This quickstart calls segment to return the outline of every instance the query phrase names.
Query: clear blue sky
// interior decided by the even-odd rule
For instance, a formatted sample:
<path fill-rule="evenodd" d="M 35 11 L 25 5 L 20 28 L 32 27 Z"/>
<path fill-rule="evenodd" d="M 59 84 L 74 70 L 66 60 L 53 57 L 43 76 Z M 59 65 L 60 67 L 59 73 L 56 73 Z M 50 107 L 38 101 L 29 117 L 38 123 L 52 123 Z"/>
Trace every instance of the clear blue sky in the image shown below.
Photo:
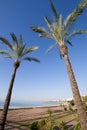
<path fill-rule="evenodd" d="M 14 32 L 19 39 L 19 37 L 20 33 L 21 35 L 22 33 L 24 42 L 26 42 L 28 47 L 29 46 L 35 45 L 40 46 L 38 50 L 30 54 L 30 55 L 35 57 L 39 59 L 41 61 L 39 65 L 39 63 L 31 62 L 22 62 L 19 69 L 18 69 L 14 85 L 12 96 L 12 100 L 15 101 L 25 101 L 46 100 L 55 100 L 67 98 L 71 98 L 72 94 L 69 80 L 66 69 L 64 60 L 60 58 L 59 53 L 56 48 L 52 50 L 47 54 L 45 54 L 45 50 L 52 44 L 54 43 L 54 41 L 44 38 L 46 39 L 40 39 L 37 34 L 38 33 L 33 32 L 29 27 L 35 25 L 46 27 L 46 24 L 44 20 L 44 16 L 48 16 L 52 21 L 52 13 L 49 0 L 0 0 L 0 36 L 2 36 L 8 39 L 9 40 L 11 40 L 10 33 Z M 87 35 L 81 35 L 79 36 L 74 37 L 71 40 L 73 47 L 69 47 L 69 55 L 72 65 L 76 78 L 79 88 L 81 94 L 83 95 L 87 94 Z M 8 88 L 13 70 L 13 62 L 12 60 L 4 59 L 2 55 L 0 57 L 0 101 L 5 99 L 5 98 Z M 55 6 L 58 12 L 63 14 L 64 20 L 68 14 L 72 12 L 74 8 L 76 8 L 80 0 L 53 0 Z M 87 8 L 80 17 L 79 16 L 76 22 L 72 27 L 72 29 L 87 29 Z M 2 44 L 0 44 L 0 49 L 2 48 Z"/>

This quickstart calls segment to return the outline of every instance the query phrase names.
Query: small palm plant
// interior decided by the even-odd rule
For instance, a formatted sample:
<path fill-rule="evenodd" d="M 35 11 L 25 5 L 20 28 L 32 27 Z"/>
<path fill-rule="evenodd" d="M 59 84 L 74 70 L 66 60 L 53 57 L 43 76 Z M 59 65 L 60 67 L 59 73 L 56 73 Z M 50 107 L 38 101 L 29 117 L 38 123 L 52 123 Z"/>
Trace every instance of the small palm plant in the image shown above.
<path fill-rule="evenodd" d="M 79 122 L 75 125 L 74 130 L 81 130 L 81 126 Z"/>
<path fill-rule="evenodd" d="M 43 38 L 44 37 L 49 38 L 55 41 L 55 44 L 50 46 L 47 51 L 47 52 L 56 46 L 59 46 L 59 52 L 61 57 L 65 57 L 64 58 L 66 65 L 67 70 L 70 80 L 72 90 L 75 103 L 78 111 L 79 119 L 82 129 L 82 130 L 86 130 L 87 128 L 87 116 L 85 110 L 84 110 L 81 98 L 77 84 L 72 68 L 69 58 L 68 53 L 67 43 L 71 45 L 73 44 L 70 42 L 70 38 L 73 36 L 77 35 L 78 34 L 83 34 L 87 33 L 87 30 L 75 30 L 71 32 L 70 29 L 73 22 L 75 22 L 75 21 L 78 17 L 87 7 L 87 0 L 82 0 L 74 11 L 69 14 L 65 20 L 64 22 L 61 13 L 59 16 L 56 10 L 52 1 L 50 0 L 52 10 L 54 18 L 54 22 L 53 23 L 47 18 L 49 17 L 45 17 L 45 21 L 48 27 L 48 30 L 42 27 L 36 26 L 32 26 L 31 29 L 36 32 L 39 33 L 39 37 Z"/>
<path fill-rule="evenodd" d="M 47 128 L 46 124 L 47 126 L 47 119 L 43 119 L 39 121 L 40 129 L 41 130 L 46 130 Z"/>
<path fill-rule="evenodd" d="M 49 110 L 47 111 L 49 115 L 48 118 L 48 129 L 46 130 L 52 130 L 53 128 L 54 123 L 55 125 L 55 120 L 52 116 L 53 111 L 51 109 L 47 109 Z"/>
<path fill-rule="evenodd" d="M 67 124 L 63 121 L 61 122 L 60 122 L 59 126 L 60 130 L 67 130 L 69 128 L 65 125 Z"/>
<path fill-rule="evenodd" d="M 39 60 L 33 57 L 25 57 L 27 54 L 33 51 L 38 49 L 38 47 L 36 46 L 34 46 L 26 48 L 25 49 L 26 45 L 27 44 L 23 43 L 22 39 L 22 35 L 20 35 L 20 41 L 18 41 L 18 40 L 14 33 L 11 33 L 11 37 L 13 41 L 13 44 L 11 44 L 8 40 L 3 37 L 0 37 L 0 41 L 6 45 L 9 49 L 10 50 L 0 50 L 0 51 L 1 54 L 5 54 L 6 55 L 5 58 L 10 58 L 14 60 L 14 68 L 11 81 L 10 82 L 9 88 L 8 91 L 4 105 L 4 106 L 1 117 L 0 124 L 0 130 L 4 130 L 6 119 L 9 106 L 11 98 L 12 90 L 14 81 L 16 74 L 16 72 L 18 68 L 19 67 L 22 60 L 26 60 L 31 61 L 39 62 Z"/>

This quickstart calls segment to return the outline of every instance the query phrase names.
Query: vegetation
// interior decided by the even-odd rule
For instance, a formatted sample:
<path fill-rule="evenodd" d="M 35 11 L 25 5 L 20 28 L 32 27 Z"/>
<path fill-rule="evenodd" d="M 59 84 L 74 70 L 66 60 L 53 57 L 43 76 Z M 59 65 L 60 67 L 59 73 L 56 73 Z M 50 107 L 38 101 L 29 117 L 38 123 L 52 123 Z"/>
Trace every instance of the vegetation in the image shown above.
<path fill-rule="evenodd" d="M 39 124 L 40 126 L 40 130 L 46 130 L 47 119 L 43 119 L 41 120 L 40 120 Z"/>
<path fill-rule="evenodd" d="M 62 122 L 60 122 L 59 126 L 60 130 L 67 130 L 68 129 L 66 124 L 63 120 Z"/>
<path fill-rule="evenodd" d="M 72 106 L 76 105 L 75 104 L 73 99 L 67 102 Z"/>
<path fill-rule="evenodd" d="M 87 30 L 75 30 L 71 32 L 70 28 L 71 28 L 72 23 L 75 22 L 75 21 L 78 17 L 87 7 L 87 2 L 86 0 L 82 0 L 74 11 L 69 14 L 65 20 L 64 22 L 61 13 L 59 16 L 56 10 L 52 1 L 50 0 L 52 10 L 53 12 L 54 20 L 53 24 L 48 18 L 49 17 L 45 17 L 45 21 L 49 29 L 48 30 L 45 28 L 37 26 L 32 26 L 31 29 L 36 32 L 39 33 L 39 37 L 43 38 L 45 37 L 51 39 L 55 41 L 55 44 L 50 46 L 47 51 L 47 52 L 51 50 L 53 48 L 57 46 L 59 46 L 59 50 L 60 56 L 64 58 L 66 65 L 67 70 L 69 77 L 70 81 L 73 94 L 74 99 L 78 112 L 79 121 L 81 125 L 82 130 L 86 130 L 87 128 L 87 118 L 86 111 L 84 109 L 80 94 L 78 87 L 73 71 L 68 54 L 68 51 L 67 44 L 73 45 L 72 44 L 70 41 L 70 39 L 73 35 L 74 36 L 78 34 L 82 34 L 87 33 Z"/>
<path fill-rule="evenodd" d="M 44 119 L 39 120 L 41 121 L 37 121 L 33 122 L 30 126 L 30 129 L 32 130 L 36 129 L 34 130 L 53 130 L 53 127 L 55 123 L 55 120 L 52 116 L 52 112 L 49 108 L 47 112 L 48 114 L 48 118 Z"/>
<path fill-rule="evenodd" d="M 87 95 L 82 97 L 84 107 L 87 112 Z"/>
<path fill-rule="evenodd" d="M 34 126 L 35 128 L 35 124 L 37 128 L 41 130 L 68 130 L 69 127 L 69 130 L 72 126 L 74 129 L 74 125 L 76 128 L 75 124 L 77 123 L 77 114 L 76 113 L 72 111 L 73 112 L 69 111 L 63 111 L 56 113 L 54 112 L 56 111 L 50 111 L 52 110 L 48 109 L 48 115 L 47 119 L 46 117 L 39 120 L 38 120 L 38 126 L 37 123 L 33 123 L 36 122 L 37 122 L 37 120 L 34 120 L 31 124 L 30 126 L 34 125 L 33 128 Z M 72 121 L 73 119 L 74 123 Z"/>
<path fill-rule="evenodd" d="M 4 44 L 10 49 L 8 50 L 0 50 L 1 55 L 2 54 L 5 54 L 5 58 L 9 58 L 14 60 L 14 68 L 12 76 L 9 87 L 7 95 L 5 101 L 4 106 L 1 117 L 0 124 L 0 129 L 3 130 L 4 130 L 6 120 L 8 109 L 10 103 L 12 91 L 15 78 L 17 69 L 18 69 L 22 60 L 25 60 L 32 61 L 32 60 L 36 62 L 39 62 L 39 60 L 35 58 L 31 57 L 25 57 L 27 54 L 33 51 L 38 49 L 38 48 L 37 46 L 29 47 L 25 49 L 26 45 L 27 44 L 23 43 L 22 39 L 22 35 L 20 35 L 20 39 L 18 42 L 17 38 L 14 33 L 11 33 L 11 37 L 13 41 L 13 44 L 11 44 L 8 40 L 3 37 L 0 37 L 0 41 Z"/>
<path fill-rule="evenodd" d="M 75 111 L 75 104 L 73 98 L 72 100 L 68 101 L 68 105 L 70 110 L 73 110 L 73 107 Z M 87 111 L 87 95 L 85 96 L 80 97 L 82 98 L 83 105 L 86 111 Z M 63 108 L 66 109 L 66 108 L 67 107 Z"/>
<path fill-rule="evenodd" d="M 74 129 L 75 130 L 81 130 L 81 126 L 80 123 L 77 123 Z"/>
<path fill-rule="evenodd" d="M 52 112 L 49 108 L 48 111 L 48 115 L 49 113 L 48 120 L 47 128 L 49 128 L 46 130 L 52 130 L 53 128 L 54 123 L 55 125 L 55 120 L 52 116 Z"/>
<path fill-rule="evenodd" d="M 40 127 L 38 121 L 34 122 L 30 125 L 30 130 L 40 130 Z"/>

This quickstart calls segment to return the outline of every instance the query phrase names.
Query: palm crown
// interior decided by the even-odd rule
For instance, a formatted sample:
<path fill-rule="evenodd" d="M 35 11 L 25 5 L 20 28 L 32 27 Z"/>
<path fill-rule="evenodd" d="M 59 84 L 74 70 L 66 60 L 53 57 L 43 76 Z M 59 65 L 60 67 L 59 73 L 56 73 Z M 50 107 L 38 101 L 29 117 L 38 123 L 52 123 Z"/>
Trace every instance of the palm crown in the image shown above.
<path fill-rule="evenodd" d="M 38 62 L 39 62 L 39 60 L 33 57 L 26 57 L 24 56 L 31 52 L 38 49 L 38 47 L 36 46 L 31 46 L 33 47 L 24 48 L 26 47 L 26 43 L 23 43 L 22 39 L 22 35 L 20 35 L 20 39 L 18 42 L 18 40 L 14 33 L 11 33 L 11 37 L 13 41 L 13 44 L 11 44 L 8 40 L 3 37 L 0 37 L 0 41 L 2 41 L 10 50 L 11 51 L 5 50 L 0 50 L 1 55 L 2 54 L 5 54 L 6 55 L 5 58 L 10 58 L 16 60 L 14 61 L 18 60 L 20 63 L 21 60 L 25 60 L 32 61 L 32 60 Z"/>
<path fill-rule="evenodd" d="M 51 21 L 47 18 L 49 17 L 45 17 L 45 21 L 49 29 L 48 30 L 42 27 L 34 26 L 31 27 L 32 30 L 39 33 L 39 37 L 45 37 L 50 38 L 56 41 L 56 43 L 54 45 L 50 46 L 48 50 L 46 51 L 48 51 L 54 47 L 59 44 L 60 45 L 68 43 L 68 44 L 72 45 L 69 39 L 73 36 L 77 34 L 80 34 L 87 33 L 87 30 L 74 30 L 73 32 L 69 33 L 71 25 L 76 19 L 83 11 L 87 6 L 87 0 L 83 0 L 73 12 L 69 14 L 65 20 L 64 22 L 61 13 L 59 16 L 56 10 L 52 1 L 50 0 L 52 10 L 54 18 L 54 22 L 52 24 Z"/>

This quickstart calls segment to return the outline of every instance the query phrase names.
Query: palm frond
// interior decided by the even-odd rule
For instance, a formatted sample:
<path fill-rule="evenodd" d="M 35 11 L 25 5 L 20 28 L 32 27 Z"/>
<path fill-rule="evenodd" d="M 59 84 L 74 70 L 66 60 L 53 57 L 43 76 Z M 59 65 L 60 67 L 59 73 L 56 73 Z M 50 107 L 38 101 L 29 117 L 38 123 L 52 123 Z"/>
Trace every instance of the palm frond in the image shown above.
<path fill-rule="evenodd" d="M 20 44 L 22 44 L 23 43 L 22 36 L 21 34 L 20 36 Z"/>
<path fill-rule="evenodd" d="M 13 50 L 13 46 L 10 44 L 8 40 L 3 37 L 0 37 L 0 41 L 4 43 L 6 45 L 12 50 Z"/>
<path fill-rule="evenodd" d="M 33 57 L 26 57 L 22 60 L 33 61 L 40 63 L 39 62 L 41 61 Z"/>
<path fill-rule="evenodd" d="M 9 55 L 4 57 L 4 58 L 8 58 L 13 59 L 13 57 Z"/>
<path fill-rule="evenodd" d="M 0 54 L 9 54 L 9 52 L 5 50 L 0 50 Z"/>
<path fill-rule="evenodd" d="M 58 20 L 58 15 L 55 7 L 52 1 L 53 0 L 50 0 L 51 7 L 53 14 L 55 22 L 59 21 Z"/>
<path fill-rule="evenodd" d="M 40 33 L 44 33 L 46 30 L 44 28 L 35 26 L 31 26 L 33 27 L 29 27 L 34 31 Z"/>
<path fill-rule="evenodd" d="M 14 40 L 14 45 L 17 50 L 18 46 L 18 42 L 17 38 L 14 33 L 9 34 L 11 35 L 13 42 Z"/>
<path fill-rule="evenodd" d="M 65 29 L 69 29 L 70 26 L 77 18 L 84 10 L 86 7 L 87 9 L 87 0 L 82 0 L 82 1 L 78 6 L 73 12 L 69 14 L 64 23 Z"/>
<path fill-rule="evenodd" d="M 49 30 L 53 31 L 53 27 L 51 22 L 46 15 L 44 18 L 46 23 L 49 28 Z"/>
<path fill-rule="evenodd" d="M 38 49 L 40 47 L 35 46 L 31 46 L 33 47 L 30 47 L 26 49 L 25 50 L 22 55 L 23 56 L 29 53 Z"/>
<path fill-rule="evenodd" d="M 62 19 L 62 15 L 60 14 L 58 22 L 60 32 L 61 31 L 62 31 L 63 24 L 61 23 L 63 23 Z"/>
<path fill-rule="evenodd" d="M 67 42 L 71 47 L 72 45 L 72 43 L 68 40 L 66 40 L 66 44 Z"/>
<path fill-rule="evenodd" d="M 56 44 L 52 45 L 46 50 L 46 54 L 47 53 L 52 49 L 58 45 Z"/>
<path fill-rule="evenodd" d="M 41 27 L 31 27 L 32 30 L 39 33 L 39 37 L 41 38 L 45 37 L 49 38 L 53 38 L 52 34 L 48 31 L 45 29 Z"/>
<path fill-rule="evenodd" d="M 59 39 L 62 40 L 63 34 L 63 26 L 62 22 L 63 24 L 62 15 L 60 14 L 58 22 L 58 30 L 57 28 L 58 31 Z"/>
<path fill-rule="evenodd" d="M 26 44 L 20 44 L 20 45 L 17 50 L 16 52 L 19 58 L 22 57 L 23 52 L 25 48 Z"/>
<path fill-rule="evenodd" d="M 81 34 L 87 34 L 87 30 L 77 30 L 73 31 L 70 35 L 69 33 L 68 38 L 72 37 L 73 36 Z"/>
<path fill-rule="evenodd" d="M 39 36 L 40 38 L 44 38 L 45 37 L 53 39 L 53 35 L 51 33 L 47 32 L 43 33 L 40 33 Z"/>
<path fill-rule="evenodd" d="M 7 55 L 3 57 L 5 58 L 13 58 L 12 54 L 6 50 L 0 50 L 0 54 L 4 54 Z"/>

